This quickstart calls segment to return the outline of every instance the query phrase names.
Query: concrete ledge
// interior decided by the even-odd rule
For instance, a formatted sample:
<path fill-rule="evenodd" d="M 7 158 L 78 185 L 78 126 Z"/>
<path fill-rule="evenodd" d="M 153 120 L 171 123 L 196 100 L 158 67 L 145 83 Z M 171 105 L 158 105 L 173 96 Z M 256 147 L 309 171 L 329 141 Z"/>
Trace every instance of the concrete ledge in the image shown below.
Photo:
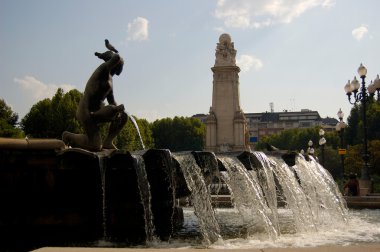
<path fill-rule="evenodd" d="M 157 249 L 151 248 L 87 248 L 65 248 L 59 247 L 53 248 L 51 247 L 41 248 L 33 251 L 36 252 L 104 252 L 108 251 L 123 252 L 160 252 L 169 250 L 173 251 L 190 252 L 210 252 L 208 251 L 217 252 L 281 252 L 355 252 L 359 251 L 372 252 L 376 252 L 380 251 L 380 243 L 371 243 L 369 244 L 357 245 L 343 246 L 333 245 L 329 246 L 311 247 L 296 248 L 292 247 L 286 248 L 272 248 L 254 249 L 256 248 L 248 249 L 200 249 L 194 248 L 190 249 L 186 249 L 178 248 L 180 249 L 166 248 Z"/>
<path fill-rule="evenodd" d="M 66 148 L 64 142 L 60 140 L 56 139 L 27 139 L 5 138 L 1 138 L 0 136 L 0 149 L 13 150 L 62 150 Z"/>
<path fill-rule="evenodd" d="M 345 198 L 348 208 L 359 209 L 366 209 L 364 208 L 371 209 L 380 209 L 380 196 L 346 196 L 343 198 Z"/>

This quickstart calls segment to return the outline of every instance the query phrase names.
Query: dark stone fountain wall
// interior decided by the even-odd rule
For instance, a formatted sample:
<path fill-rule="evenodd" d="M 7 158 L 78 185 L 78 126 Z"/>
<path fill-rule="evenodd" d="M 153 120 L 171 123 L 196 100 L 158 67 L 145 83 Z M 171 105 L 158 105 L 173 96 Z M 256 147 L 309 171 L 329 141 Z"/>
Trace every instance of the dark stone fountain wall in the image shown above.
<path fill-rule="evenodd" d="M 142 169 L 137 166 L 136 158 L 128 152 L 114 151 L 95 153 L 79 149 L 65 149 L 63 142 L 56 140 L 36 140 L 8 139 L 0 138 L 0 234 L 5 243 L 0 244 L 0 248 L 6 248 L 19 242 L 44 245 L 61 245 L 71 241 L 80 242 L 96 241 L 104 238 L 131 244 L 144 243 L 146 239 L 144 209 L 139 187 L 136 169 Z M 156 235 L 163 240 L 168 240 L 176 225 L 180 225 L 183 220 L 181 209 L 175 207 L 176 185 L 185 183 L 183 178 L 174 181 L 182 175 L 173 165 L 169 150 L 149 150 L 138 154 L 145 160 L 146 171 L 151 191 L 151 204 L 154 220 Z M 190 192 L 184 189 L 181 195 L 186 195 Z"/>
<path fill-rule="evenodd" d="M 0 235 L 2 239 L 0 246 L 5 247 L 30 243 L 39 244 L 47 241 L 53 245 L 60 241 L 76 239 L 81 240 L 95 239 L 102 236 L 102 198 L 98 196 L 103 194 L 100 179 L 100 172 L 97 168 L 98 162 L 96 156 L 71 152 L 59 154 L 64 148 L 64 144 L 58 140 L 9 140 L 0 138 L 0 197 L 1 201 L 0 214 Z"/>
<path fill-rule="evenodd" d="M 68 148 L 59 140 L 33 140 L 0 138 L 0 236 L 4 242 L 0 242 L 0 249 L 13 247 L 21 242 L 39 247 L 61 245 L 68 246 L 73 242 L 86 244 L 103 239 L 131 244 L 142 244 L 148 239 L 146 215 L 143 203 L 147 204 L 147 199 L 140 193 L 138 169 L 144 169 L 136 159 L 143 160 L 150 189 L 150 199 L 155 235 L 162 240 L 168 240 L 176 228 L 183 224 L 183 211 L 176 204 L 177 200 L 190 195 L 181 167 L 168 150 L 160 150 L 152 149 L 136 153 L 113 150 L 98 152 L 90 152 L 82 149 Z M 262 167 L 260 163 L 252 153 L 246 152 L 215 154 L 211 152 L 187 152 L 191 154 L 202 171 L 206 184 L 211 184 L 220 171 L 226 170 L 218 159 L 218 155 L 234 155 L 245 165 L 246 169 L 259 171 Z"/>

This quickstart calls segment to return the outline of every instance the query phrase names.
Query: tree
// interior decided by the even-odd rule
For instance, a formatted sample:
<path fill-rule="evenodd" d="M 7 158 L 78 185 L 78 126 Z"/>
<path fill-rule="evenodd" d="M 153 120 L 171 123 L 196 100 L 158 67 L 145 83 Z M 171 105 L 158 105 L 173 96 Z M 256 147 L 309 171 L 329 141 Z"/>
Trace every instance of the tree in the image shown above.
<path fill-rule="evenodd" d="M 309 140 L 312 140 L 315 151 L 315 156 L 322 160 L 322 150 L 318 143 L 320 138 L 319 133 L 319 127 L 314 128 L 301 128 L 291 129 L 285 130 L 277 134 L 263 137 L 258 143 L 257 148 L 259 150 L 264 150 L 268 144 L 272 145 L 280 149 L 284 150 L 295 151 L 299 151 L 303 149 L 305 152 L 308 147 Z M 324 167 L 337 179 L 340 175 L 341 169 L 341 165 L 340 160 L 337 149 L 339 145 L 339 137 L 337 132 L 326 132 L 324 137 L 325 137 L 327 143 L 324 147 Z"/>
<path fill-rule="evenodd" d="M 354 145 L 363 143 L 364 132 L 363 125 L 363 115 L 362 108 L 361 104 L 359 104 L 354 106 L 351 110 L 349 117 L 347 118 L 348 126 L 345 130 L 345 139 L 349 145 Z M 366 112 L 367 124 L 368 140 L 373 140 L 377 139 L 380 140 L 380 103 L 373 100 L 371 100 L 368 104 Z"/>
<path fill-rule="evenodd" d="M 374 139 L 380 140 L 380 103 L 378 102 L 371 102 L 368 107 L 367 114 L 368 135 L 369 140 L 376 140 Z"/>
<path fill-rule="evenodd" d="M 32 137 L 39 138 L 55 138 L 60 139 L 62 134 L 65 130 L 73 132 L 82 132 L 81 127 L 75 116 L 77 106 L 82 95 L 78 90 L 72 90 L 65 94 L 62 89 L 59 88 L 52 99 L 47 98 L 36 103 L 21 121 L 21 126 L 25 133 L 26 134 Z"/>
<path fill-rule="evenodd" d="M 345 174 L 352 173 L 360 174 L 362 169 L 364 165 L 364 162 L 362 158 L 363 152 L 363 147 L 362 143 L 357 145 L 349 146 L 347 154 L 345 158 Z M 380 175 L 380 140 L 373 140 L 369 142 L 369 151 L 370 157 L 369 161 L 370 169 L 369 171 L 371 175 L 375 174 Z"/>
<path fill-rule="evenodd" d="M 157 120 L 152 124 L 152 133 L 154 140 L 156 148 L 162 148 L 169 149 L 172 151 L 180 151 L 199 150 L 203 150 L 204 144 L 203 140 L 205 136 L 205 126 L 199 119 L 193 118 L 175 117 L 174 119 L 168 118 Z"/>
<path fill-rule="evenodd" d="M 339 154 L 337 149 L 332 147 L 328 145 L 324 147 L 324 168 L 328 170 L 334 178 L 340 178 L 342 166 L 341 167 L 341 162 Z M 317 154 L 320 161 L 322 157 L 322 155 L 321 151 L 319 148 L 317 152 Z"/>
<path fill-rule="evenodd" d="M 13 112 L 12 110 L 6 103 L 3 99 L 0 99 L 0 137 L 23 137 L 23 133 L 20 129 L 16 127 L 17 125 L 18 117 L 17 113 Z"/>
<path fill-rule="evenodd" d="M 18 119 L 18 117 L 17 113 L 13 112 L 12 110 L 6 103 L 3 99 L 0 99 L 0 119 L 5 121 L 7 123 L 13 127 L 15 127 L 17 123 Z"/>
<path fill-rule="evenodd" d="M 266 144 L 269 144 L 283 150 L 298 151 L 302 149 L 307 150 L 309 140 L 313 140 L 314 146 L 318 146 L 319 136 L 319 127 L 314 128 L 304 128 L 288 129 L 281 132 L 277 134 L 266 136 L 259 140 L 257 147 L 258 150 L 262 150 L 266 148 Z"/>

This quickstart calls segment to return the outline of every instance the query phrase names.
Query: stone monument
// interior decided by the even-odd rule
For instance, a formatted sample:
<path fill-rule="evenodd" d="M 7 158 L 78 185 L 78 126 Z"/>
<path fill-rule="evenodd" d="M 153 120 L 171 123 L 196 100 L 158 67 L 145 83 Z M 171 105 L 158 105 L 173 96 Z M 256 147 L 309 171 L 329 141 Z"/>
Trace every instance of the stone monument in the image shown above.
<path fill-rule="evenodd" d="M 236 50 L 229 34 L 222 34 L 219 38 L 217 45 L 215 54 L 216 58 L 214 67 L 210 68 L 213 72 L 213 86 L 212 105 L 210 108 L 209 114 L 206 120 L 206 140 L 205 151 L 242 151 L 248 149 L 247 138 L 247 132 L 246 119 L 240 106 L 239 83 L 239 75 L 240 69 L 236 64 Z"/>

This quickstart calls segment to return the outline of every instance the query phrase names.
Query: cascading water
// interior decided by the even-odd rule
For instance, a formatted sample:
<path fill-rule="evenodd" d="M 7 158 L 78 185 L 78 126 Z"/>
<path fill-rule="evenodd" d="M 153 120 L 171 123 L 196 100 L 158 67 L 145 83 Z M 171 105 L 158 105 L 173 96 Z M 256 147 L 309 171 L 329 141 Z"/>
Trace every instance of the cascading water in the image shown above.
<path fill-rule="evenodd" d="M 106 166 L 104 165 L 105 159 L 104 161 L 104 156 L 99 154 L 97 155 L 99 166 L 101 179 L 102 191 L 102 206 L 103 228 L 103 239 L 106 240 L 107 240 L 108 236 L 107 229 L 107 215 L 106 210 L 107 212 L 106 205 Z"/>
<path fill-rule="evenodd" d="M 242 222 L 238 232 L 245 237 L 254 237 L 264 241 L 269 235 L 270 240 L 275 240 L 283 233 L 289 233 L 289 229 L 285 226 L 279 212 L 283 215 L 285 210 L 290 214 L 292 221 L 288 223 L 293 226 L 294 232 L 307 233 L 321 230 L 334 220 L 334 224 L 347 222 L 347 209 L 343 198 L 330 174 L 314 160 L 306 161 L 303 156 L 296 156 L 296 166 L 288 166 L 283 159 L 266 155 L 261 152 L 253 152 L 248 154 L 250 169 L 245 167 L 240 159 L 232 154 L 219 154 L 207 157 L 209 162 L 222 165 L 226 170 L 205 177 L 201 169 L 192 153 L 171 153 L 170 156 L 177 161 L 182 172 L 188 188 L 191 193 L 191 201 L 194 207 L 194 213 L 197 217 L 200 232 L 203 238 L 203 243 L 209 246 L 217 241 L 222 241 L 221 226 L 223 221 L 219 219 L 219 210 L 213 210 L 210 190 L 205 180 L 217 175 L 225 182 L 230 190 L 233 202 Z M 153 215 L 151 208 L 151 189 L 147 177 L 143 155 L 133 154 L 141 198 L 144 207 L 145 229 L 148 244 L 154 244 L 157 240 L 154 235 L 155 231 Z M 103 193 L 106 187 L 104 178 L 106 170 L 103 157 L 98 154 L 102 183 Z M 105 195 L 103 195 L 103 205 L 104 239 L 107 240 L 106 217 L 106 203 Z M 285 200 L 285 209 L 279 209 L 277 203 L 279 193 Z M 174 174 L 170 173 L 168 178 L 175 181 Z M 201 165 L 207 167 L 207 163 Z M 258 162 L 253 162 L 255 158 Z"/>
<path fill-rule="evenodd" d="M 214 211 L 212 207 L 211 201 L 211 197 L 206 185 L 200 168 L 197 164 L 195 158 L 190 154 L 173 154 L 173 157 L 179 162 L 186 181 L 188 187 L 191 192 L 191 201 L 194 207 L 195 213 L 199 220 L 199 224 L 203 238 L 204 242 L 210 244 L 215 242 L 221 238 L 220 233 L 220 228 L 218 223 L 215 217 Z"/>
<path fill-rule="evenodd" d="M 298 232 L 316 231 L 316 226 L 314 222 L 313 214 L 308 201 L 307 196 L 301 187 L 298 180 L 295 175 L 294 171 L 281 159 L 275 157 L 271 157 L 270 161 L 273 165 L 273 171 L 279 183 L 279 188 L 285 199 L 287 208 L 291 209 L 294 217 L 295 227 Z"/>
<path fill-rule="evenodd" d="M 273 224 L 276 225 L 276 230 L 278 231 L 280 230 L 278 224 L 279 222 L 278 217 L 277 206 L 278 206 L 275 180 L 274 179 L 272 166 L 267 157 L 264 153 L 260 152 L 253 152 L 253 153 L 262 166 L 262 169 L 257 169 L 257 177 L 267 203 L 272 213 L 271 218 Z"/>
<path fill-rule="evenodd" d="M 136 165 L 136 170 L 138 181 L 138 185 L 140 192 L 142 203 L 143 203 L 144 211 L 145 226 L 146 238 L 147 242 L 151 242 L 155 239 L 154 234 L 153 214 L 151 208 L 151 199 L 150 186 L 147 177 L 144 160 L 141 155 L 133 155 L 131 156 L 135 159 Z"/>
<path fill-rule="evenodd" d="M 347 222 L 347 208 L 344 199 L 330 173 L 325 169 L 312 157 L 310 157 L 311 161 L 306 161 L 303 156 L 299 156 L 296 160 L 296 164 L 294 168 L 301 180 L 301 185 L 305 192 L 306 190 L 310 196 L 310 205 L 313 205 L 316 213 L 316 221 L 318 221 L 320 225 L 331 223 L 331 221 L 342 220 L 343 222 Z"/>
<path fill-rule="evenodd" d="M 348 212 L 343 198 L 338 188 L 331 175 L 318 163 L 313 159 L 306 161 L 304 157 L 300 155 L 296 157 L 296 165 L 289 167 L 283 160 L 274 157 L 269 159 L 275 164 L 274 172 L 280 184 L 288 206 L 293 212 L 295 222 L 298 231 L 317 231 L 325 225 L 330 225 L 334 223 L 338 225 L 346 225 Z"/>
<path fill-rule="evenodd" d="M 228 176 L 224 176 L 223 178 L 231 190 L 231 195 L 236 206 L 246 224 L 247 233 L 249 234 L 253 231 L 259 230 L 260 226 L 264 226 L 266 232 L 272 240 L 276 239 L 279 236 L 278 223 L 273 223 L 269 215 L 270 210 L 266 204 L 265 200 L 257 179 L 256 175 L 252 173 L 250 174 L 239 160 L 235 157 L 225 155 L 227 156 L 220 156 L 219 159 L 223 164 L 228 172 Z"/>

